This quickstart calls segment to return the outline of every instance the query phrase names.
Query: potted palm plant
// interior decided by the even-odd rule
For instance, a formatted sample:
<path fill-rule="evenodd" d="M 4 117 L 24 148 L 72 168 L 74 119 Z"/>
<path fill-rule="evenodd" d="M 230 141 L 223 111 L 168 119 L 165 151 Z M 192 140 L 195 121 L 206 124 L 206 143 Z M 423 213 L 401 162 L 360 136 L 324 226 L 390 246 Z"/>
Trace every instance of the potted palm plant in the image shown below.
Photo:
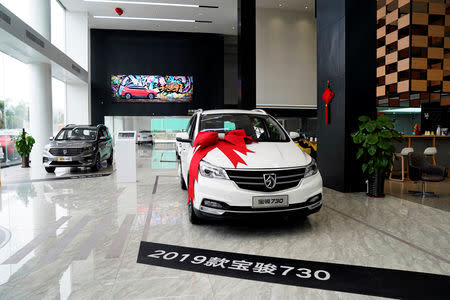
<path fill-rule="evenodd" d="M 392 140 L 402 141 L 402 134 L 394 130 L 393 121 L 383 114 L 379 114 L 375 120 L 367 116 L 361 116 L 357 119 L 360 121 L 359 129 L 351 134 L 354 143 L 357 147 L 356 159 L 362 162 L 361 166 L 363 173 L 368 175 L 368 196 L 377 197 L 384 197 L 384 181 L 387 177 L 393 163 L 393 155 L 395 148 L 392 143 Z"/>
<path fill-rule="evenodd" d="M 22 157 L 22 168 L 29 168 L 29 156 L 33 147 L 35 140 L 32 136 L 28 135 L 24 128 L 21 134 L 17 137 L 15 143 L 18 154 Z"/>

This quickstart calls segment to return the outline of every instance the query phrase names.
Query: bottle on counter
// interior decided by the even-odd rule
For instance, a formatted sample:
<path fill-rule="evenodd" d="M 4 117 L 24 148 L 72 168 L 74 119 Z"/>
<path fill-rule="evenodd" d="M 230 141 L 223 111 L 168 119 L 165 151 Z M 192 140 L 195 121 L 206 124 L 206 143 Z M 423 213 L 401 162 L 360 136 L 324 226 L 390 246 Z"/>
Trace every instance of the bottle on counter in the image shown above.
<path fill-rule="evenodd" d="M 436 135 L 441 135 L 441 129 L 440 125 L 437 126 Z"/>

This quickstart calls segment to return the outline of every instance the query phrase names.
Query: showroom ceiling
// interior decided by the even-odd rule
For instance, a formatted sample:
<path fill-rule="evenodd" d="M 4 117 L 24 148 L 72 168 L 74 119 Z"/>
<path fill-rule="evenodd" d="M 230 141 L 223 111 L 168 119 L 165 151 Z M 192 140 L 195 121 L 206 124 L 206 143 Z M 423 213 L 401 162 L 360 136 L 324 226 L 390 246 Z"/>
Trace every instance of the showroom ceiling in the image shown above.
<path fill-rule="evenodd" d="M 98 0 L 100 2 L 89 2 L 97 0 L 59 0 L 69 11 L 87 11 L 89 15 L 90 28 L 136 30 L 169 31 L 214 33 L 236 35 L 237 13 L 237 0 L 137 0 L 117 0 L 121 3 L 114 3 L 114 0 Z M 151 5 L 161 3 L 189 5 L 214 6 L 219 8 L 174 6 L 156 5 Z M 120 18 L 114 10 L 117 7 L 122 8 L 124 12 Z M 186 20 L 186 22 L 154 20 L 157 19 L 169 19 Z M 209 21 L 212 23 L 205 23 L 193 22 L 190 20 Z M 144 2 L 151 4 L 132 4 L 126 2 Z M 105 18 L 103 17 L 118 17 L 116 18 Z"/>
<path fill-rule="evenodd" d="M 237 0 L 58 0 L 70 11 L 81 11 L 89 13 L 89 20 L 90 28 L 109 29 L 138 30 L 165 31 L 192 32 L 214 33 L 232 35 L 237 35 Z M 314 13 L 314 0 L 257 0 L 257 7 L 266 8 L 276 8 L 286 10 L 292 10 Z M 117 7 L 123 9 L 123 14 L 119 17 L 114 10 Z M 201 7 L 192 7 L 193 5 L 206 6 L 211 6 L 215 8 Z M 159 20 L 161 19 L 176 19 L 177 21 Z M 200 21 L 207 21 L 205 22 L 195 22 L 195 20 Z M 178 4 L 187 6 L 176 6 Z M 168 6 L 160 4 L 170 4 Z M 178 20 L 185 20 L 181 22 Z"/>

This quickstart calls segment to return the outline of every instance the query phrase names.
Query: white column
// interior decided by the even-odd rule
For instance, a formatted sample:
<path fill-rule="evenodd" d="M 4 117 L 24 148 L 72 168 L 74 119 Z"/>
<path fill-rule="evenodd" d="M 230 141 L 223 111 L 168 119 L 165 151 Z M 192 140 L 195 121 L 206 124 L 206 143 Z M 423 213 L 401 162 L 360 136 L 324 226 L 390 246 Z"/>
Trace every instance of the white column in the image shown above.
<path fill-rule="evenodd" d="M 25 22 L 49 41 L 51 40 L 51 7 L 50 0 L 27 0 L 25 4 L 28 15 Z"/>
<path fill-rule="evenodd" d="M 44 145 L 48 142 L 48 138 L 52 135 L 52 98 L 51 75 L 51 65 L 47 63 L 31 63 L 29 66 L 30 114 L 30 129 L 31 133 L 35 139 L 36 143 L 31 154 L 31 160 L 33 165 L 38 166 L 42 165 L 42 152 Z M 28 0 L 26 2 L 29 16 L 27 22 L 30 26 L 44 36 L 47 40 L 51 40 L 51 11 L 50 0 Z"/>
<path fill-rule="evenodd" d="M 82 67 L 87 70 L 88 68 L 88 50 L 89 40 L 88 17 L 87 13 L 66 11 L 66 43 L 66 54 L 70 57 Z M 90 112 L 89 91 L 88 84 L 83 84 L 67 82 L 66 97 L 66 120 L 67 124 L 90 124 Z"/>
<path fill-rule="evenodd" d="M 52 119 L 53 115 L 52 110 L 52 99 L 51 76 L 51 65 L 46 63 L 35 63 L 29 65 L 30 78 L 29 82 L 30 94 L 30 127 L 31 135 L 35 138 L 36 143 L 31 154 L 31 160 L 33 165 L 37 166 L 42 165 L 42 155 L 43 147 L 48 143 L 48 139 L 52 136 Z"/>

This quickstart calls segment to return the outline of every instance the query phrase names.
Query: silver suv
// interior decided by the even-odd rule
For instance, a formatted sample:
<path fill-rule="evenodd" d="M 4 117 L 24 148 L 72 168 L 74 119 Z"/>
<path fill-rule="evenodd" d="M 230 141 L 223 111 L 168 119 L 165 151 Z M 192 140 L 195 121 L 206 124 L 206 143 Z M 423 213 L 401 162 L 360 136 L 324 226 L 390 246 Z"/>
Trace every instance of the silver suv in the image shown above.
<path fill-rule="evenodd" d="M 109 166 L 113 163 L 113 152 L 112 139 L 107 127 L 103 125 L 92 126 L 84 125 L 75 125 L 71 124 L 62 128 L 54 138 L 50 138 L 50 143 L 45 146 L 43 154 L 43 163 L 45 168 L 48 173 L 53 173 L 56 167 L 91 167 L 94 171 L 98 171 L 101 167 L 101 162 L 106 159 Z"/>

